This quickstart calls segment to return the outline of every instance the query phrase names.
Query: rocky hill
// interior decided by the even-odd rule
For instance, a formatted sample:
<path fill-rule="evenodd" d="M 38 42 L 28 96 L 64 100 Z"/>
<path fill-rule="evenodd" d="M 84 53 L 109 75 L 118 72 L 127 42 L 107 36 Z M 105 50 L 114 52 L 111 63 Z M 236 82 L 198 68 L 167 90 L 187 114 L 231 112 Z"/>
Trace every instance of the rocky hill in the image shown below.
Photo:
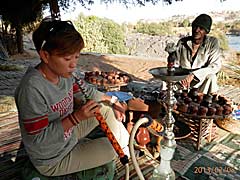
<path fill-rule="evenodd" d="M 126 45 L 130 50 L 129 56 L 130 55 L 138 56 L 142 56 L 152 59 L 150 58 L 155 58 L 166 59 L 167 55 L 168 55 L 166 51 L 164 50 L 167 42 L 178 42 L 176 41 L 180 38 L 176 36 L 153 36 L 144 34 L 136 33 L 132 33 L 130 34 L 129 34 L 126 41 Z"/>

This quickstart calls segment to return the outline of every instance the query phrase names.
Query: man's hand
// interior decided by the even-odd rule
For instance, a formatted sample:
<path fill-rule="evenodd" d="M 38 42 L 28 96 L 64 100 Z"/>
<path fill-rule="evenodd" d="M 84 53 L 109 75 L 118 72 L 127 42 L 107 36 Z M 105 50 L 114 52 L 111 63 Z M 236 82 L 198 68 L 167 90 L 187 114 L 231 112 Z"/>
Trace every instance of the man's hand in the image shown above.
<path fill-rule="evenodd" d="M 180 83 L 183 87 L 188 89 L 189 88 L 191 83 L 194 78 L 194 76 L 195 75 L 191 74 L 189 75 L 184 79 L 181 81 L 180 82 Z"/>

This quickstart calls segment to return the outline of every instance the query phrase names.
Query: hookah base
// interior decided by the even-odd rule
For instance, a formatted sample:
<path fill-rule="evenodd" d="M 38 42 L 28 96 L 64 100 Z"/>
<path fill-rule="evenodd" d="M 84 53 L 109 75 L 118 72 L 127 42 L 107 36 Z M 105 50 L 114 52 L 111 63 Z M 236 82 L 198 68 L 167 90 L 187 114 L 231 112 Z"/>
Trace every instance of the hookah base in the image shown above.
<path fill-rule="evenodd" d="M 151 180 L 175 180 L 175 174 L 173 170 L 168 174 L 160 174 L 160 173 L 157 168 L 155 170 L 154 168 L 153 174 L 151 178 Z"/>

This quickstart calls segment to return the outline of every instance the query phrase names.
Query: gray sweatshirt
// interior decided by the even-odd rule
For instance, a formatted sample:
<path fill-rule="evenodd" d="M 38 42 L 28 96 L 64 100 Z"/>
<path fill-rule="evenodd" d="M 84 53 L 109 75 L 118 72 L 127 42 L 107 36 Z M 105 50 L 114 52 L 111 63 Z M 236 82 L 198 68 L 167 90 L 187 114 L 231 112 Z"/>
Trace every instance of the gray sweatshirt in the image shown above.
<path fill-rule="evenodd" d="M 70 152 L 77 142 L 77 139 L 74 134 L 72 127 L 68 132 L 64 132 L 61 121 L 66 116 L 73 111 L 73 94 L 74 96 L 73 88 L 74 80 L 71 78 L 60 78 L 58 85 L 54 85 L 47 80 L 34 68 L 30 67 L 25 74 L 15 92 L 15 99 L 19 114 L 19 124 L 20 126 L 22 139 L 26 150 L 33 164 L 37 166 L 52 164 L 53 165 L 59 161 Z M 87 86 L 87 90 L 91 98 L 97 101 L 100 101 L 102 94 L 93 87 Z M 78 92 L 80 98 L 82 94 Z"/>

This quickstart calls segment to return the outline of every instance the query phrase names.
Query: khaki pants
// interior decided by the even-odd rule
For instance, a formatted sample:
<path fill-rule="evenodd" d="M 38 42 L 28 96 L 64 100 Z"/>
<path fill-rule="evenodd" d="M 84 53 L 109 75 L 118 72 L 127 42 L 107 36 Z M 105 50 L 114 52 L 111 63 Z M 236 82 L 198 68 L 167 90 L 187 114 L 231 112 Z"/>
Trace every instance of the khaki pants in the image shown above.
<path fill-rule="evenodd" d="M 41 174 L 48 176 L 58 176 L 62 175 L 69 174 L 80 171 L 97 167 L 107 163 L 113 160 L 117 155 L 107 137 L 103 137 L 94 139 L 85 138 L 92 130 L 98 126 L 98 121 L 94 118 L 90 118 L 90 119 L 82 121 L 75 127 L 74 131 L 78 137 L 79 141 L 69 154 L 63 158 L 60 162 L 53 166 L 47 165 L 49 166 L 40 166 L 36 167 Z M 121 147 L 125 149 L 128 148 L 129 134 L 122 123 L 116 120 L 114 113 L 111 108 L 103 104 L 102 103 L 101 113 L 105 118 L 108 125 Z"/>

